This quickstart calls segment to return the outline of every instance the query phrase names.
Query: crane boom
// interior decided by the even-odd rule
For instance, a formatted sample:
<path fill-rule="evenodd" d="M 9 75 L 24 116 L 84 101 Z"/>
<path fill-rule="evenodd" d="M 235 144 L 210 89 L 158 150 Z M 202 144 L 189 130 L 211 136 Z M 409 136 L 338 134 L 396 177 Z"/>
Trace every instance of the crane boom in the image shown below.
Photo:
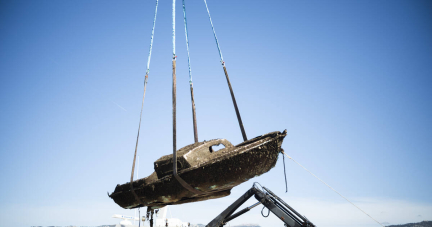
<path fill-rule="evenodd" d="M 256 188 L 255 183 L 251 189 L 250 189 L 226 209 L 219 215 L 208 224 L 207 223 L 206 227 L 222 227 L 230 221 L 236 218 L 249 211 L 253 208 L 261 204 L 267 208 L 275 215 L 288 227 L 314 227 L 316 226 L 312 223 L 305 217 L 301 215 L 285 202 L 268 189 L 262 186 L 262 189 Z M 236 213 L 233 213 L 252 196 L 254 196 L 258 201 L 258 202 Z"/>

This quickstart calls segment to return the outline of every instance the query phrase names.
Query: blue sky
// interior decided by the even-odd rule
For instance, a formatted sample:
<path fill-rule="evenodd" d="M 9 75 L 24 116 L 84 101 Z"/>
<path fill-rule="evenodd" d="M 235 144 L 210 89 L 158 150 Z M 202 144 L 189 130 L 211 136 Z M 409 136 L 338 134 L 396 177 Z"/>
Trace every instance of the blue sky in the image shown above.
<path fill-rule="evenodd" d="M 282 1 L 209 1 L 209 7 L 246 130 L 249 138 L 273 131 L 287 129 L 288 134 L 282 146 L 286 152 L 380 221 L 395 224 L 432 219 L 432 166 L 430 162 L 432 155 L 432 66 L 432 4 L 428 1 L 316 1 L 304 2 Z M 116 184 L 128 182 L 132 164 L 155 1 L 0 1 L 0 156 L 0 217 L 2 226 L 61 225 L 96 225 L 116 223 L 111 217 L 114 213 L 131 215 L 133 211 L 120 209 L 105 193 L 113 191 Z M 286 160 L 289 193 L 284 193 L 283 167 L 280 159 L 274 169 L 233 189 L 231 196 L 222 199 L 170 207 L 174 216 L 195 223 L 207 223 L 257 181 L 283 197 L 318 226 L 378 226 L 294 163 Z M 189 37 L 199 136 L 200 140 L 225 138 L 237 145 L 242 140 L 203 1 L 187 1 Z M 171 1 L 160 0 L 149 79 L 144 109 L 139 151 L 140 161 L 139 176 L 144 177 L 153 172 L 153 161 L 172 151 L 171 112 Z M 177 1 L 177 94 L 178 148 L 193 142 L 193 137 L 186 50 L 181 9 L 181 1 Z M 257 223 L 263 226 L 281 225 L 273 216 L 264 219 L 257 208 L 232 223 Z"/>

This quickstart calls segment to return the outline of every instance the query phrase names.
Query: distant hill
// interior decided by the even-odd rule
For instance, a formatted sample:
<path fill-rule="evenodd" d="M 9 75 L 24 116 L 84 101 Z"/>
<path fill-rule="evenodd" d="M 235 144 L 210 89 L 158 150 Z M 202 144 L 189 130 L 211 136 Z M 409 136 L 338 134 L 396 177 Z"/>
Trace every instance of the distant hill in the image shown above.
<path fill-rule="evenodd" d="M 416 223 L 412 223 L 397 225 L 387 225 L 387 227 L 432 227 L 432 221 L 421 221 L 423 222 Z"/>
<path fill-rule="evenodd" d="M 191 224 L 190 227 L 205 227 L 205 225 L 203 224 Z"/>

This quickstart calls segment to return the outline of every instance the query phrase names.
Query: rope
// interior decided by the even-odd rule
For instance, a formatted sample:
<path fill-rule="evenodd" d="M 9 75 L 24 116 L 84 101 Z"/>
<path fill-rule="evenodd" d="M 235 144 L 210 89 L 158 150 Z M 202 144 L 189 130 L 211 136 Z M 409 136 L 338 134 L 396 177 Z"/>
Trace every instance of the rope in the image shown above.
<path fill-rule="evenodd" d="M 136 200 L 141 203 L 140 199 L 139 198 L 136 194 L 133 188 L 133 178 L 135 166 L 136 157 L 139 139 L 140 129 L 142 118 L 143 104 L 144 104 L 146 89 L 148 78 L 150 62 L 152 50 L 155 26 L 156 21 L 158 4 L 158 0 L 156 0 L 156 5 L 154 18 L 152 31 L 151 36 L 151 40 L 147 65 L 146 73 L 144 83 L 144 88 L 142 102 L 140 114 L 139 126 L 137 136 L 136 144 L 135 148 L 133 164 L 131 174 L 130 184 L 131 190 Z"/>
<path fill-rule="evenodd" d="M 183 6 L 183 14 L 184 18 L 185 32 L 186 43 L 187 51 L 188 62 L 189 74 L 189 83 L 192 84 L 192 78 L 191 69 L 190 58 L 189 45 L 188 36 L 187 19 L 186 15 L 185 0 L 182 0 Z"/>
<path fill-rule="evenodd" d="M 155 26 L 157 13 L 158 5 L 158 0 L 156 0 L 156 5 L 154 17 L 153 26 L 151 34 L 151 41 L 150 46 L 148 59 L 147 64 L 146 76 L 147 75 L 149 74 L 150 61 L 152 52 L 152 48 L 154 35 Z"/>
<path fill-rule="evenodd" d="M 384 227 L 384 225 L 383 225 L 375 219 L 368 214 L 345 197 L 325 182 L 319 178 L 317 176 L 307 169 L 302 165 L 296 161 L 291 157 L 289 156 L 282 150 L 281 152 L 290 159 L 301 167 L 308 172 L 313 176 L 324 184 L 340 196 L 357 208 L 359 210 L 365 214 L 370 218 L 376 222 L 380 225 Z"/>
<path fill-rule="evenodd" d="M 223 57 L 221 51 L 218 41 L 214 27 L 212 21 L 210 13 L 208 7 L 206 0 L 204 0 L 204 1 L 208 14 L 211 25 L 214 35 L 214 36 L 217 46 L 221 61 L 222 64 L 224 65 Z"/>
<path fill-rule="evenodd" d="M 173 0 L 172 7 L 172 34 L 173 50 L 173 59 L 177 58 L 176 57 L 175 52 L 176 47 L 175 49 L 175 2 L 177 1 Z"/>
<path fill-rule="evenodd" d="M 265 216 L 263 212 L 266 207 L 264 205 L 261 211 L 262 216 L 266 218 L 269 216 L 270 212 L 269 208 L 268 210 L 268 214 L 266 215 Z"/>
<path fill-rule="evenodd" d="M 283 159 L 284 173 L 286 188 L 286 194 L 288 192 L 287 181 L 286 174 L 285 161 L 285 157 L 286 156 L 282 155 Z"/>

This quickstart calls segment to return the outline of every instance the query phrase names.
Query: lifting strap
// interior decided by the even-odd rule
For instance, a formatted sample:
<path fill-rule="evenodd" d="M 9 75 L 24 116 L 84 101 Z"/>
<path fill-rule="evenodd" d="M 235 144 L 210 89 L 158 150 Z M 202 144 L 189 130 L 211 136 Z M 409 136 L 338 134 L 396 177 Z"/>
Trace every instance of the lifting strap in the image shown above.
<path fill-rule="evenodd" d="M 146 73 L 144 83 L 144 88 L 142 102 L 140 116 L 139 125 L 138 130 L 136 143 L 134 157 L 132 169 L 131 174 L 130 184 L 131 190 L 136 200 L 141 204 L 141 202 L 139 198 L 135 192 L 133 186 L 133 179 L 135 166 L 137 150 L 138 146 L 140 129 L 142 116 L 143 107 L 145 96 L 147 83 L 148 79 L 150 63 L 154 34 L 158 5 L 158 0 L 156 0 L 156 4 L 154 18 L 152 31 L 151 36 L 151 40 L 147 65 Z"/>
<path fill-rule="evenodd" d="M 204 0 L 204 1 L 208 14 L 211 25 L 218 50 L 223 68 L 230 91 L 231 96 L 236 113 L 239 124 L 242 134 L 244 141 L 247 141 L 247 138 L 242 121 L 238 108 L 234 94 L 230 81 L 227 71 L 220 47 L 218 41 L 214 27 L 212 21 L 208 7 L 206 0 Z"/>
<path fill-rule="evenodd" d="M 191 95 L 192 113 L 193 117 L 193 121 L 194 139 L 195 143 L 199 142 L 198 141 L 198 136 L 196 118 L 196 112 L 194 99 L 193 86 L 191 70 L 190 56 L 189 49 L 189 42 L 188 35 L 187 20 L 186 15 L 185 0 L 182 0 L 183 6 L 183 13 L 184 19 L 185 33 L 186 43 L 188 60 L 189 78 L 190 89 Z"/>
<path fill-rule="evenodd" d="M 175 43 L 175 1 L 177 0 L 173 0 L 172 11 L 172 15 L 173 19 L 172 23 L 173 27 L 173 49 L 172 68 L 173 72 L 172 74 L 173 78 L 172 97 L 173 119 L 173 175 L 182 186 L 191 192 L 197 195 L 204 194 L 204 192 L 200 192 L 202 191 L 196 189 L 191 186 L 180 177 L 177 172 L 177 159 L 176 138 L 176 64 Z"/>

